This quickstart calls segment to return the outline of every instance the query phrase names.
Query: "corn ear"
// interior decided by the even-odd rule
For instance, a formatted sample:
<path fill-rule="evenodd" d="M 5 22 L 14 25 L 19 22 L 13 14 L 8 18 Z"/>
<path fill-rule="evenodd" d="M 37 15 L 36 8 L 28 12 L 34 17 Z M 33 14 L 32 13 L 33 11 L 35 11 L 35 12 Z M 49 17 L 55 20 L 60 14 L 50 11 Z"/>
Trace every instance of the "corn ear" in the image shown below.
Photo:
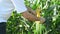
<path fill-rule="evenodd" d="M 43 26 L 45 26 L 39 22 L 41 21 L 35 21 L 36 25 L 36 34 L 42 34 L 44 32 L 42 32 L 44 28 Z M 38 7 L 36 10 L 36 14 L 39 19 L 40 17 L 40 9 Z"/>

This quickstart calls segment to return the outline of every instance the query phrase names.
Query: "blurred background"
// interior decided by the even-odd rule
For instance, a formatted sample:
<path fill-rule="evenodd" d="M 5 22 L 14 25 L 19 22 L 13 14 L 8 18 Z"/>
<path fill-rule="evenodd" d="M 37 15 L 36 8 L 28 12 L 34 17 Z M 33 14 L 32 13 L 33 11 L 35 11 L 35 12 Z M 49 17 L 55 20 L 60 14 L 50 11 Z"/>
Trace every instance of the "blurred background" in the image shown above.
<path fill-rule="evenodd" d="M 41 30 L 44 30 L 40 33 L 43 34 L 60 34 L 60 0 L 25 0 L 24 3 L 25 1 L 25 5 L 33 9 L 33 10 L 37 10 L 36 9 L 39 5 L 41 12 L 41 16 L 43 16 L 46 20 L 44 24 L 43 25 L 45 26 L 41 26 L 41 27 L 45 28 Z M 39 29 L 37 28 L 36 27 L 36 24 L 33 22 L 26 19 L 21 15 L 23 14 L 19 14 L 15 11 L 14 11 L 9 19 L 8 18 L 7 26 L 6 31 L 7 29 L 7 34 L 37 34 L 36 31 L 36 29 Z M 38 32 L 38 34 L 39 34 L 39 33 Z"/>

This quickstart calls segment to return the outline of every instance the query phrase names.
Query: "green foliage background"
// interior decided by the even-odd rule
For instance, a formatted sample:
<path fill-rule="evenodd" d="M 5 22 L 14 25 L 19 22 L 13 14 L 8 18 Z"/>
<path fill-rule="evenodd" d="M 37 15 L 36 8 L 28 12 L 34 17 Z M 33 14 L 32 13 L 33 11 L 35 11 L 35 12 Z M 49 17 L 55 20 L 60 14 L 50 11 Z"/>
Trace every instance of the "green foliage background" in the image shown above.
<path fill-rule="evenodd" d="M 45 34 L 60 34 L 60 0 L 25 0 L 25 2 L 26 6 L 30 7 L 34 10 L 37 10 L 35 9 L 39 6 L 40 7 L 42 11 L 41 12 L 41 16 L 43 16 L 46 20 L 44 24 L 45 26 L 46 27 L 44 32 L 42 33 Z M 35 28 L 35 23 L 30 21 L 29 21 L 22 16 L 22 14 L 18 14 L 15 10 L 12 14 L 12 15 L 8 20 L 7 24 L 7 28 L 6 31 L 7 29 L 7 34 L 34 34 L 35 30 L 36 26 Z"/>

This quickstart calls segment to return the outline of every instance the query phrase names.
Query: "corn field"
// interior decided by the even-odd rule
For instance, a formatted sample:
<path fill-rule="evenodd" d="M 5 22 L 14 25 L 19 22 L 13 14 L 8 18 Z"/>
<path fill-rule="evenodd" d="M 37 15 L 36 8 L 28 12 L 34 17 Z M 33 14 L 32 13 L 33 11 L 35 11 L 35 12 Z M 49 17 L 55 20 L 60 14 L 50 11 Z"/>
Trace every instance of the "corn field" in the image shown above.
<path fill-rule="evenodd" d="M 14 11 L 9 19 L 8 18 L 7 25 L 7 29 L 6 27 L 7 34 L 60 34 L 60 0 L 25 0 L 24 3 L 25 1 L 25 5 L 33 9 L 34 10 L 36 10 L 38 6 L 40 9 L 38 10 L 41 10 L 41 16 L 45 18 L 45 20 L 44 24 L 37 24 L 34 22 L 28 20 L 21 15 L 23 14 L 19 14 L 15 11 Z"/>

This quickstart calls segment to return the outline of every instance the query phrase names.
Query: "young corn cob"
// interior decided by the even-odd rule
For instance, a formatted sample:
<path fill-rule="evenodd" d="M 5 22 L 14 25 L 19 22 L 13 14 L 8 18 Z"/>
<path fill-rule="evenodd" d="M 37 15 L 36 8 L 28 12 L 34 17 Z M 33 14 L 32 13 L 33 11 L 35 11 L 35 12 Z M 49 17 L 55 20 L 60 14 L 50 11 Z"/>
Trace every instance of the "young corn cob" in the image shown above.
<path fill-rule="evenodd" d="M 44 32 L 42 32 L 44 29 L 44 25 L 39 22 L 41 21 L 35 21 L 36 25 L 36 34 L 42 34 Z M 40 8 L 37 8 L 36 10 L 36 14 L 39 19 L 40 17 L 41 14 L 39 13 L 41 12 Z"/>

